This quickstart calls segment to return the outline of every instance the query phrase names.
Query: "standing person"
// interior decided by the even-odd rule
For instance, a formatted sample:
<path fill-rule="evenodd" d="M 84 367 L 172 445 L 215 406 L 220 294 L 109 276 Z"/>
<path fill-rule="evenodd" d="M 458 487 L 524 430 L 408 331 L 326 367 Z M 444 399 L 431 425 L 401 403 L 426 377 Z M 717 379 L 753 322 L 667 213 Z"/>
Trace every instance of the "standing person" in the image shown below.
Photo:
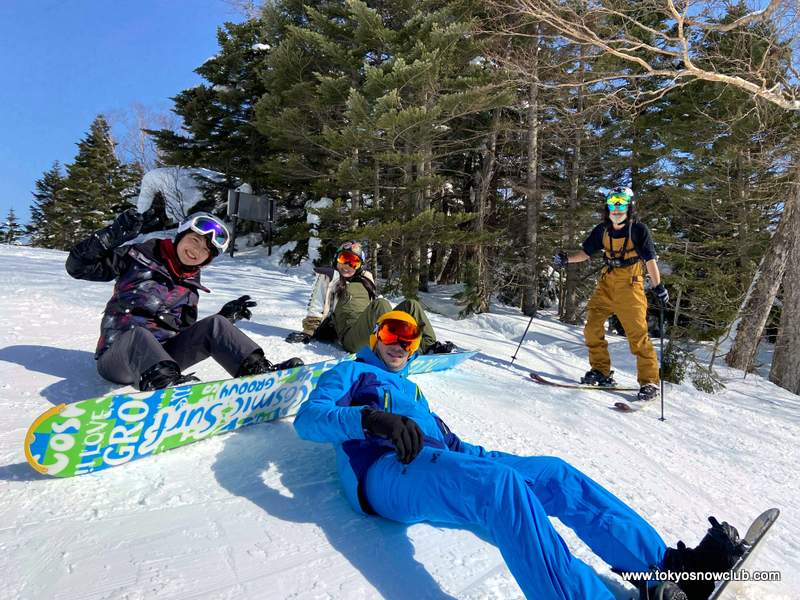
<path fill-rule="evenodd" d="M 670 549 L 648 522 L 608 491 L 563 460 L 545 456 L 521 456 L 490 450 L 460 440 L 433 411 L 421 390 L 407 376 L 422 334 L 411 314 L 394 310 L 381 316 L 369 346 L 361 349 L 356 360 L 340 363 L 323 375 L 294 420 L 295 431 L 306 440 L 335 444 L 339 474 L 346 496 L 355 510 L 404 523 L 435 522 L 482 527 L 497 546 L 526 597 L 538 600 L 613 600 L 613 596 L 592 568 L 573 556 L 547 517 L 557 517 L 618 573 L 727 571 L 743 551 L 735 528 L 710 517 L 711 529 L 695 550 L 681 543 Z M 655 574 L 650 587 L 641 582 L 641 598 L 667 600 L 706 599 L 714 587 L 713 581 L 680 581 L 680 587 L 668 581 L 659 585 Z"/>
<path fill-rule="evenodd" d="M 365 253 L 360 242 L 347 241 L 338 247 L 335 258 L 334 268 L 316 268 L 317 276 L 313 285 L 307 314 L 302 323 L 302 331 L 289 334 L 286 341 L 308 343 L 312 338 L 317 339 L 336 341 L 348 352 L 355 352 L 367 344 L 379 316 L 394 309 L 389 301 L 378 295 L 373 275 L 365 268 Z M 406 299 L 394 308 L 408 312 L 420 323 L 422 331 L 421 352 L 427 354 L 452 352 L 455 347 L 452 342 L 438 342 L 433 328 L 419 301 Z"/>
<path fill-rule="evenodd" d="M 111 225 L 96 232 L 72 248 L 66 262 L 66 270 L 74 278 L 95 281 L 116 280 L 112 296 L 105 308 L 95 357 L 99 374 L 111 382 L 133 385 L 143 392 L 198 380 L 182 373 L 186 368 L 211 356 L 234 378 L 302 365 L 303 361 L 295 357 L 274 366 L 266 359 L 263 350 L 234 324 L 239 319 L 249 319 L 255 302 L 246 295 L 225 304 L 218 313 L 197 321 L 198 291 L 210 292 L 200 283 L 200 271 L 227 248 L 231 236 L 220 219 L 205 213 L 194 214 L 180 225 L 175 239 L 154 239 L 131 245 L 125 244 L 138 235 L 143 225 L 143 216 L 132 208 L 119 215 Z"/>
<path fill-rule="evenodd" d="M 659 366 L 657 356 L 648 334 L 647 319 L 647 300 L 644 289 L 644 266 L 650 278 L 652 290 L 661 306 L 667 306 L 669 294 L 662 282 L 656 259 L 656 252 L 650 232 L 646 225 L 638 220 L 635 212 L 633 191 L 628 187 L 612 189 L 606 196 L 603 222 L 597 225 L 583 243 L 581 251 L 570 255 L 563 251 L 558 252 L 553 260 L 555 268 L 560 269 L 569 264 L 588 260 L 593 254 L 602 251 L 605 266 L 593 295 L 589 301 L 584 335 L 591 368 L 581 379 L 582 383 L 607 387 L 615 386 L 608 347 L 604 334 L 605 322 L 612 314 L 616 314 L 627 336 L 630 349 L 637 359 L 637 376 L 640 388 L 637 398 L 642 401 L 656 398 L 659 393 Z"/>

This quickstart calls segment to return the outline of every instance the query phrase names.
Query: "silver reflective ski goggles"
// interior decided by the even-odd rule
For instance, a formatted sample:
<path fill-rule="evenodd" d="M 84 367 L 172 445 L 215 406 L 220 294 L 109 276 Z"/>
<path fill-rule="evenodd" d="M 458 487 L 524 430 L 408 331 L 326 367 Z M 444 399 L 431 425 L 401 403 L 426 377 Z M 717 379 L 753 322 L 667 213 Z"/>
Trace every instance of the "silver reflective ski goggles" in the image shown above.
<path fill-rule="evenodd" d="M 192 216 L 179 227 L 179 232 L 190 230 L 202 236 L 210 236 L 211 243 L 223 254 L 226 250 L 230 242 L 230 235 L 224 223 L 212 215 L 203 213 Z"/>

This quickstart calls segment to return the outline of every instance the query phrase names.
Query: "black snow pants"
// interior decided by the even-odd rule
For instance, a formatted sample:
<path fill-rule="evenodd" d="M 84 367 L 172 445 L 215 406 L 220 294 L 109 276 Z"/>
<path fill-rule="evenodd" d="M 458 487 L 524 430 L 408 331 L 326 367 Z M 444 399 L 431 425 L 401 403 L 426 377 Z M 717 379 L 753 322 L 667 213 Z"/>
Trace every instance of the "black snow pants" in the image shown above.
<path fill-rule="evenodd" d="M 200 320 L 163 343 L 159 343 L 153 334 L 144 327 L 135 327 L 117 336 L 113 343 L 97 360 L 98 373 L 107 380 L 122 384 L 131 384 L 138 388 L 142 373 L 157 363 L 170 360 L 177 363 L 181 371 L 209 357 L 214 358 L 231 376 L 235 376 L 245 359 L 260 348 L 255 342 L 223 316 L 216 314 Z"/>

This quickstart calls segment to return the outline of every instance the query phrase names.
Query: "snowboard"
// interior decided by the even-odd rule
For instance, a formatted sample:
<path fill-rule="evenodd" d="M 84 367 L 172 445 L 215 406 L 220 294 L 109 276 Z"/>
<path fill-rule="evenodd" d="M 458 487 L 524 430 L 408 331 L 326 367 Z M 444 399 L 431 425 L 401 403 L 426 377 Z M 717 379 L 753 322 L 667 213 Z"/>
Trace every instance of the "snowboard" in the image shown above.
<path fill-rule="evenodd" d="M 738 581 L 748 581 L 744 578 L 738 578 L 736 574 L 742 571 L 743 567 L 751 561 L 759 548 L 761 543 L 779 516 L 781 511 L 775 507 L 760 514 L 749 527 L 743 539 L 747 546 L 744 554 L 739 558 L 730 571 L 731 576 L 720 583 L 707 600 L 732 600 L 735 596 Z"/>
<path fill-rule="evenodd" d="M 37 472 L 56 477 L 67 477 L 103 470 L 249 425 L 266 422 L 294 415 L 317 384 L 321 375 L 339 362 L 355 359 L 355 354 L 340 358 L 255 376 L 183 385 L 154 391 L 108 395 L 53 407 L 38 417 L 29 428 L 25 438 L 24 448 L 27 461 Z M 420 355 L 410 363 L 409 374 L 418 374 L 451 369 L 472 356 L 476 352 L 456 352 L 448 354 Z"/>
<path fill-rule="evenodd" d="M 604 387 L 593 385 L 578 383 L 561 382 L 548 379 L 535 372 L 530 372 L 529 375 L 532 381 L 540 384 L 569 389 L 579 389 L 599 391 L 610 392 L 639 392 L 639 386 L 633 387 L 626 386 Z"/>

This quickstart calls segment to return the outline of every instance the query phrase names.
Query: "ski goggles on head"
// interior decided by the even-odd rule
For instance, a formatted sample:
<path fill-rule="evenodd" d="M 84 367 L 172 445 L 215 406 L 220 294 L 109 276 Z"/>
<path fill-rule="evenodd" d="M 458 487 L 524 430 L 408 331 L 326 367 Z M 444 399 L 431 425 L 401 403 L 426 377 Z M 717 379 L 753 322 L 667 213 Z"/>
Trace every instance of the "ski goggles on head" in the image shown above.
<path fill-rule="evenodd" d="M 351 252 L 344 251 L 338 254 L 336 259 L 338 264 L 346 264 L 350 266 L 355 269 L 359 268 L 362 263 L 362 259 L 358 255 Z"/>
<path fill-rule="evenodd" d="M 179 232 L 190 230 L 204 237 L 209 236 L 212 245 L 221 252 L 225 252 L 230 242 L 230 235 L 224 223 L 212 215 L 202 213 L 192 216 L 179 226 Z"/>
<path fill-rule="evenodd" d="M 415 351 L 419 346 L 421 335 L 419 328 L 415 325 L 406 321 L 395 319 L 385 319 L 377 326 L 376 339 L 387 345 L 399 344 L 403 349 L 409 352 Z"/>

